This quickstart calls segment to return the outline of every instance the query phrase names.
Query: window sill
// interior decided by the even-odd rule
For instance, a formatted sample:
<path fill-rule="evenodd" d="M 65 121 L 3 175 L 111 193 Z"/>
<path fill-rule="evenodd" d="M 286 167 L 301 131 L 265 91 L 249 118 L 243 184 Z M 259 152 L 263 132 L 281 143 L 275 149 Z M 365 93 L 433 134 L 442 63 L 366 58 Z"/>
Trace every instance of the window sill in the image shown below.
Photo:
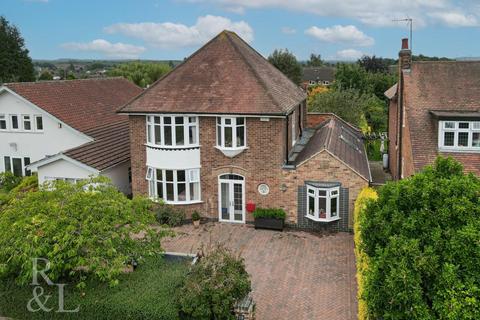
<path fill-rule="evenodd" d="M 336 217 L 328 219 L 324 218 L 320 219 L 318 219 L 314 217 L 312 217 L 308 215 L 305 216 L 305 217 L 313 221 L 318 222 L 332 222 L 337 221 L 341 219 L 340 217 Z"/>
<path fill-rule="evenodd" d="M 160 200 L 164 202 L 165 204 L 172 205 L 185 205 L 200 204 L 204 202 L 200 200 L 192 201 L 166 201 L 162 199 L 150 198 L 152 200 L 156 202 L 160 201 Z"/>
<path fill-rule="evenodd" d="M 438 148 L 439 152 L 443 152 L 460 153 L 480 153 L 480 148 L 474 148 L 476 149 L 468 148 L 459 148 L 451 147 L 453 148 L 443 147 Z"/>
<path fill-rule="evenodd" d="M 219 150 L 226 156 L 232 158 L 243 152 L 244 150 L 248 149 L 248 147 L 232 148 L 225 148 L 217 146 L 214 147 Z"/>
<path fill-rule="evenodd" d="M 156 145 L 147 143 L 143 144 L 147 147 L 157 149 L 162 149 L 179 150 L 192 149 L 196 149 L 201 147 L 198 143 L 197 145 L 181 146 L 168 146 Z"/>

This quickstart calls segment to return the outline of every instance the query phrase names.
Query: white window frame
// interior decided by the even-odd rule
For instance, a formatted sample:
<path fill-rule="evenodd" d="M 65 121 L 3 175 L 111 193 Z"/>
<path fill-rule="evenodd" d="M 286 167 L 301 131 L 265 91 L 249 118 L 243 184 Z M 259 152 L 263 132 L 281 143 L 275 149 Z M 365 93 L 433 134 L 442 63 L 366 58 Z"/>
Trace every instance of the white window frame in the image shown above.
<path fill-rule="evenodd" d="M 23 131 L 28 132 L 32 132 L 34 131 L 34 127 L 32 121 L 33 123 L 32 118 L 33 118 L 32 115 L 26 114 L 22 114 L 21 117 L 21 127 Z M 25 126 L 25 122 L 28 121 L 30 124 L 30 129 L 26 129 Z M 27 120 L 26 119 L 27 116 L 29 120 Z"/>
<path fill-rule="evenodd" d="M 198 116 L 186 115 L 146 115 L 147 145 L 155 147 L 177 149 L 199 147 L 199 121 Z M 171 133 L 172 143 L 171 145 L 165 145 L 165 118 L 170 118 L 171 122 L 168 126 L 170 126 L 172 131 Z M 176 140 L 176 126 L 183 126 L 184 140 L 184 145 L 177 145 Z M 190 143 L 190 136 L 189 134 L 191 126 L 195 128 L 194 143 Z M 157 144 L 155 133 L 155 127 L 160 127 L 160 142 Z M 178 117 L 183 117 L 183 125 L 176 125 L 174 119 Z M 159 123 L 155 123 L 155 119 L 159 119 Z"/>
<path fill-rule="evenodd" d="M 10 125 L 11 123 L 10 129 L 13 131 L 21 131 L 22 125 L 22 121 L 21 116 L 20 116 L 17 114 L 11 114 L 9 115 L 10 121 Z M 17 126 L 19 127 L 15 128 L 17 129 L 13 128 L 13 117 L 16 117 L 17 119 Z"/>
<path fill-rule="evenodd" d="M 5 122 L 5 129 L 2 129 L 0 126 L 0 131 L 8 131 L 9 129 L 8 115 L 4 114 L 0 114 L 0 122 Z"/>
<path fill-rule="evenodd" d="M 216 147 L 223 150 L 242 150 L 247 148 L 247 134 L 246 117 L 216 117 Z M 225 147 L 225 128 L 232 128 L 232 147 Z M 237 129 L 243 127 L 243 138 L 244 142 L 242 146 L 237 145 Z M 243 124 L 237 124 L 237 119 L 243 119 Z M 230 120 L 230 124 L 226 124 L 226 120 Z M 219 135 L 218 133 L 220 129 L 220 142 L 219 139 Z"/>
<path fill-rule="evenodd" d="M 306 200 L 306 210 L 305 217 L 314 221 L 323 222 L 328 222 L 335 221 L 340 219 L 340 187 L 322 188 L 324 187 L 314 187 L 310 185 L 307 185 Z M 326 206 L 325 217 L 320 217 L 320 213 L 318 199 L 321 198 L 325 198 Z M 335 216 L 332 216 L 331 209 L 331 199 L 337 199 L 337 211 Z M 309 201 L 312 196 L 314 199 L 314 212 L 311 214 L 309 210 Z M 320 191 L 324 191 L 326 195 L 324 196 L 320 196 Z"/>
<path fill-rule="evenodd" d="M 296 119 L 297 119 L 296 115 L 296 111 L 295 110 L 292 114 L 292 127 L 291 125 L 292 133 L 292 146 L 294 146 L 297 140 L 296 127 Z"/>
<path fill-rule="evenodd" d="M 150 182 L 148 183 L 149 189 L 149 197 L 154 200 L 161 200 L 168 204 L 175 204 L 179 205 L 184 204 L 192 204 L 201 202 L 201 193 L 200 170 L 199 168 L 183 169 L 164 169 L 149 167 L 147 168 L 146 180 Z M 174 200 L 166 200 L 167 185 L 166 176 L 166 171 L 173 171 L 173 178 Z M 185 196 L 186 200 L 178 200 L 178 171 L 185 171 L 185 182 L 179 182 L 181 183 L 185 183 Z M 190 190 L 191 184 L 197 184 L 198 198 L 193 200 L 191 197 Z M 157 183 L 162 183 L 163 196 L 158 196 L 158 187 Z M 162 180 L 157 180 L 157 170 L 162 171 Z"/>
<path fill-rule="evenodd" d="M 30 162 L 29 162 L 28 166 L 31 162 L 31 157 L 27 156 L 20 156 L 4 155 L 0 160 L 1 161 L 3 166 L 4 166 L 4 171 L 7 171 L 7 168 L 5 166 L 5 158 L 8 157 L 9 159 L 10 168 L 9 172 L 14 173 L 13 159 L 20 159 L 21 161 L 21 165 L 22 177 L 27 176 L 27 170 L 30 176 L 31 175 L 31 171 L 26 169 L 25 159 L 27 159 L 28 158 Z"/>
<path fill-rule="evenodd" d="M 440 151 L 453 152 L 480 152 L 480 147 L 473 147 L 473 133 L 480 133 L 480 120 L 474 121 L 448 120 L 439 120 L 438 146 Z M 459 146 L 458 143 L 459 133 L 463 133 L 468 133 L 468 146 Z M 454 142 L 453 146 L 445 146 L 445 133 L 450 132 L 454 134 Z M 459 127 L 460 123 L 469 123 L 469 129 L 464 129 Z M 447 123 L 453 123 L 455 127 L 451 128 L 446 128 Z"/>
<path fill-rule="evenodd" d="M 35 132 L 43 132 L 45 127 L 44 122 L 43 116 L 41 115 L 34 115 L 33 118 Z M 39 129 L 38 126 L 37 119 L 41 119 L 42 123 L 42 129 Z"/>

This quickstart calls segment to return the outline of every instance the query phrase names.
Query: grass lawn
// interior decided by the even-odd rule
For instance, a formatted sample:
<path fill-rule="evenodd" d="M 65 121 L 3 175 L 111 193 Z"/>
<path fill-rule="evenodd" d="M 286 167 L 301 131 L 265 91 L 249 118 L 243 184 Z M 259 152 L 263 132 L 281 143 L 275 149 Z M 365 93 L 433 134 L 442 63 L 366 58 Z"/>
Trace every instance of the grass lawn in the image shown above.
<path fill-rule="evenodd" d="M 80 290 L 74 289 L 74 285 L 66 285 L 65 290 L 65 309 L 73 309 L 77 306 L 81 307 L 78 313 L 56 313 L 58 306 L 58 288 L 44 286 L 45 292 L 41 300 L 45 300 L 45 294 L 51 294 L 52 296 L 45 305 L 54 309 L 50 312 L 39 311 L 31 314 L 27 309 L 27 303 L 33 297 L 32 286 L 19 287 L 11 280 L 0 282 L 0 317 L 5 316 L 17 319 L 178 319 L 175 297 L 176 292 L 189 268 L 189 261 L 180 261 L 174 262 L 159 258 L 151 258 L 139 266 L 135 272 L 121 276 L 119 285 L 113 288 L 104 283 L 88 282 L 83 297 Z M 38 308 L 37 304 L 33 303 L 32 308 Z"/>

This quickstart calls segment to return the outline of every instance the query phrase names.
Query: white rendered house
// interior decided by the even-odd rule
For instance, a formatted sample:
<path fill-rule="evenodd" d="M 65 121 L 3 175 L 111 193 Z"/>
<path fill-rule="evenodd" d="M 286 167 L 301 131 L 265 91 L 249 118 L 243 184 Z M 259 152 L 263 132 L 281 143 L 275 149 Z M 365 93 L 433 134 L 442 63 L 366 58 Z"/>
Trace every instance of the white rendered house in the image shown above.
<path fill-rule="evenodd" d="M 122 78 L 109 78 L 105 79 L 96 79 L 61 81 L 49 81 L 29 83 L 7 83 L 0 87 L 0 172 L 9 171 L 18 176 L 28 175 L 37 170 L 40 184 L 48 180 L 64 180 L 73 181 L 87 178 L 92 175 L 107 175 L 122 192 L 130 193 L 129 171 L 130 163 L 128 124 L 126 117 L 115 114 L 116 110 L 140 93 L 142 89 Z"/>

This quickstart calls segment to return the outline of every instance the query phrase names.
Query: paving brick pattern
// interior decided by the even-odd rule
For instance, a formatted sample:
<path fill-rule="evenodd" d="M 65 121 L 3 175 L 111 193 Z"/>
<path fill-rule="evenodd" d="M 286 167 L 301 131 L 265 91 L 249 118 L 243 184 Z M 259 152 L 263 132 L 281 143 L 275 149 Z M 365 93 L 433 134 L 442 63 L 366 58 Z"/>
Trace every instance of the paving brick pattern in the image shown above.
<path fill-rule="evenodd" d="M 177 236 L 163 240 L 163 246 L 166 251 L 196 253 L 202 245 L 208 246 L 217 243 L 221 243 L 242 255 L 245 259 L 247 269 L 252 279 L 253 294 L 256 305 L 257 320 L 280 320 L 285 319 L 306 320 L 317 319 L 340 320 L 356 319 L 357 310 L 354 247 L 352 234 L 346 233 L 337 233 L 322 235 L 298 231 L 290 231 L 278 232 L 266 230 L 255 230 L 252 225 L 238 225 L 218 223 L 206 223 L 196 230 L 191 224 L 176 228 Z"/>

